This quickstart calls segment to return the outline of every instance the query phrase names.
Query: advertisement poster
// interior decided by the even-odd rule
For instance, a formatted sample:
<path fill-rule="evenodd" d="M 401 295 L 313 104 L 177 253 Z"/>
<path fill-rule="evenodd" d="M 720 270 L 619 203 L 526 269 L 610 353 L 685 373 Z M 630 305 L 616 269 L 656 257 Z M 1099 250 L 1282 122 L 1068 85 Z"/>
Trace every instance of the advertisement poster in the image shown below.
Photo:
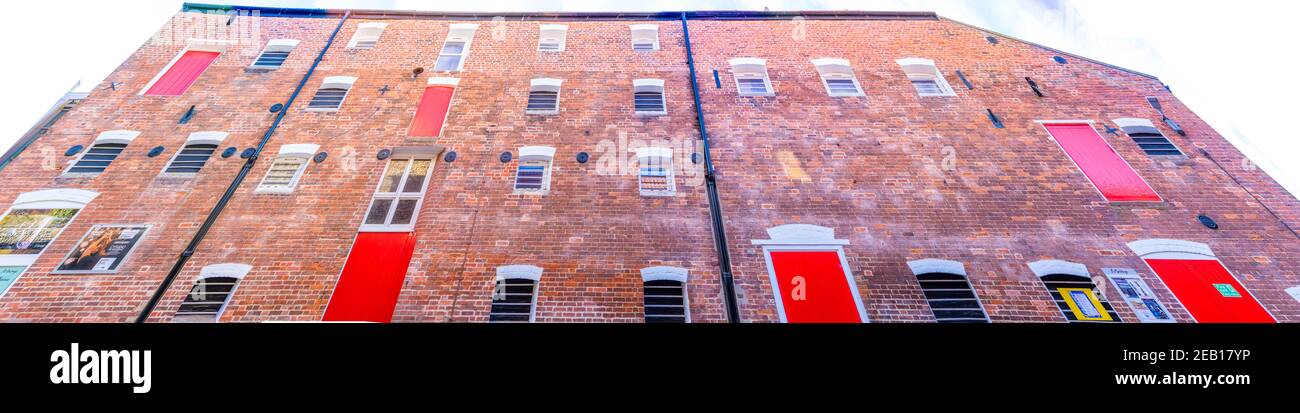
<path fill-rule="evenodd" d="M 54 273 L 114 273 L 129 255 L 136 245 L 143 237 L 149 226 L 141 225 L 99 225 L 91 228 L 72 251 L 61 263 Z"/>
<path fill-rule="evenodd" d="M 12 211 L 0 220 L 0 255 L 31 255 L 38 254 L 54 239 L 73 217 L 78 213 L 79 209 L 18 209 Z"/>
<path fill-rule="evenodd" d="M 0 266 L 0 295 L 4 294 L 7 290 L 16 280 L 26 267 L 22 266 Z"/>
<path fill-rule="evenodd" d="M 1121 293 L 1139 319 L 1145 323 L 1170 323 L 1174 321 L 1165 308 L 1156 298 L 1155 294 L 1145 282 L 1140 278 L 1134 269 L 1103 268 L 1103 272 Z"/>

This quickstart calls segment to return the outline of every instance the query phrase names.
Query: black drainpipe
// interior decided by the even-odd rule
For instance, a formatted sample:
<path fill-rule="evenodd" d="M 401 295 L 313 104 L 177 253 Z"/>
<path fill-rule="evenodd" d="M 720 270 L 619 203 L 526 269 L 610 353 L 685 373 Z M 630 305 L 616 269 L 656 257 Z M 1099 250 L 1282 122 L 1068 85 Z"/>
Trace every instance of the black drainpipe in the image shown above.
<path fill-rule="evenodd" d="M 688 67 L 699 131 L 703 146 L 703 154 L 706 172 L 705 178 L 710 210 L 710 216 L 721 273 L 721 279 L 726 306 L 728 322 L 737 324 L 741 321 L 738 307 L 728 246 L 723 220 L 722 210 L 717 188 L 715 172 L 710 152 L 709 136 L 705 125 L 705 121 L 691 48 L 687 18 L 687 13 L 681 12 L 681 19 Z"/>
<path fill-rule="evenodd" d="M 204 222 L 156 291 L 152 295 L 142 311 L 135 319 L 135 323 L 145 323 L 148 318 L 205 236 L 222 212 L 236 191 L 250 172 L 261 152 L 284 118 L 305 85 L 334 42 L 337 35 L 350 16 L 351 11 L 347 11 L 344 15 L 311 66 L 283 106 L 279 111 L 275 119 L 258 144 L 253 155 L 248 158 L 242 168 L 218 202 L 210 212 Z"/>

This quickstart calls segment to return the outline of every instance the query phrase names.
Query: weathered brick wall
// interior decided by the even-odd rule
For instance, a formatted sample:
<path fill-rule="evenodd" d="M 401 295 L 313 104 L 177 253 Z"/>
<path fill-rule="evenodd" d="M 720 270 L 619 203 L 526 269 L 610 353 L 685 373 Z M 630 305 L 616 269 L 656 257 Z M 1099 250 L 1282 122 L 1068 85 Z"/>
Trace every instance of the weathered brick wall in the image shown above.
<path fill-rule="evenodd" d="M 1125 243 L 1138 239 L 1167 238 L 1205 242 L 1280 321 L 1300 321 L 1300 306 L 1282 290 L 1300 284 L 1300 242 L 1197 148 L 1203 148 L 1294 226 L 1300 223 L 1300 205 L 1261 171 L 1242 166 L 1242 155 L 1153 79 L 1079 59 L 1057 65 L 1050 51 L 1006 39 L 992 46 L 981 31 L 949 21 L 771 21 L 691 21 L 690 28 L 745 322 L 777 321 L 764 255 L 750 240 L 768 238 L 765 229 L 792 222 L 833 227 L 846 245 L 848 263 L 872 321 L 927 322 L 935 321 L 906 262 L 927 257 L 961 261 L 994 322 L 1060 322 L 1062 316 L 1026 263 L 1046 258 L 1084 263 L 1096 277 L 1103 267 L 1138 268 L 1179 320 L 1191 319 Z M 459 154 L 455 162 L 437 162 L 416 226 L 417 246 L 394 314 L 396 322 L 486 322 L 496 267 L 521 263 L 543 267 L 536 319 L 543 322 L 639 322 L 642 318 L 640 268 L 662 265 L 688 268 L 690 312 L 696 323 L 725 320 L 704 186 L 688 149 L 698 139 L 680 22 L 658 21 L 661 51 L 632 52 L 628 20 L 571 20 L 564 53 L 536 52 L 539 21 L 481 21 L 462 72 L 431 71 L 452 19 L 393 19 L 371 51 L 345 48 L 358 24 L 377 20 L 349 20 L 251 172 L 154 313 L 153 321 L 168 322 L 203 266 L 219 263 L 252 264 L 221 319 L 227 322 L 314 321 L 322 316 L 385 164 L 374 155 L 381 149 L 435 143 Z M 0 207 L 7 207 L 18 193 L 45 188 L 82 188 L 101 192 L 0 301 L 0 320 L 121 322 L 133 318 L 242 165 L 242 159 L 214 157 L 195 179 L 156 177 L 191 131 L 230 131 L 222 147 L 254 147 L 274 117 L 266 108 L 287 99 L 336 25 L 338 19 L 258 18 L 259 37 L 224 55 L 181 97 L 144 97 L 137 94 L 185 44 L 152 40 L 0 175 Z M 1114 204 L 1105 201 L 1035 120 L 1145 118 L 1160 122 L 1144 96 L 1157 96 L 1189 133 L 1185 138 L 1159 126 L 1188 156 L 1180 161 L 1151 160 L 1126 136 L 1102 135 L 1164 199 L 1164 203 Z M 50 275 L 50 271 L 92 224 L 145 223 L 154 227 L 121 271 L 112 275 Z M 99 132 L 115 129 L 143 131 L 105 173 L 89 180 L 60 178 L 67 146 L 89 144 Z M 316 143 L 330 158 L 308 166 L 296 190 L 287 196 L 253 193 L 281 144 Z M 635 146 L 664 139 L 675 149 L 677 196 L 645 198 L 637 193 Z M 421 94 L 431 75 L 461 78 L 441 138 L 406 137 Z M 512 194 L 519 147 L 533 145 L 557 148 L 548 196 Z M 958 96 L 920 99 L 894 60 L 906 57 L 933 58 Z M 859 98 L 828 98 L 810 58 L 848 58 L 867 96 Z M 765 57 L 776 97 L 737 97 L 728 58 Z M 640 77 L 665 80 L 668 116 L 645 118 L 633 116 L 631 81 Z M 530 78 L 563 78 L 560 115 L 524 114 Z M 358 77 L 339 112 L 306 112 L 306 103 L 327 76 Z M 282 69 L 262 74 L 245 70 L 269 38 L 302 39 Z M 1137 320 L 1109 286 L 1106 292 L 1127 322 Z M 1199 213 L 1215 217 L 1223 228 L 1213 232 L 1195 222 Z M 995 130 L 985 117 L 985 108 L 998 113 L 1007 127 Z M 1022 79 L 1029 75 L 1048 95 L 1038 99 Z M 193 104 L 198 114 L 185 126 L 175 121 Z M 162 156 L 148 159 L 144 153 L 157 144 L 168 147 Z M 976 89 L 965 89 L 953 71 L 962 69 Z M 183 12 L 174 19 L 226 19 Z M 584 150 L 593 156 L 585 165 L 574 160 Z M 507 150 L 517 156 L 507 164 L 497 158 Z M 716 68 L 723 87 L 712 85 Z"/>
<path fill-rule="evenodd" d="M 703 103 L 712 136 L 737 281 L 746 296 L 742 309 L 746 321 L 774 321 L 776 315 L 763 251 L 748 241 L 767 238 L 766 228 L 795 223 L 833 227 L 838 238 L 850 240 L 846 255 L 871 319 L 878 321 L 932 321 L 907 261 L 935 257 L 963 262 L 993 321 L 1064 321 L 1048 294 L 1025 264 L 1045 258 L 1084 263 L 1096 278 L 1103 267 L 1137 268 L 1179 320 L 1190 318 L 1125 244 L 1138 239 L 1172 238 L 1206 243 L 1279 320 L 1300 321 L 1300 306 L 1282 290 L 1300 283 L 1300 242 L 1195 148 L 1204 147 L 1227 167 L 1240 165 L 1241 155 L 1165 90 L 1159 81 L 1072 57 L 1064 66 L 1053 61 L 1054 52 L 1004 38 L 996 45 L 986 42 L 987 33 L 949 21 L 697 21 L 690 26 L 700 72 L 720 71 L 722 88 L 706 83 Z M 1166 201 L 1160 203 L 1109 204 L 1035 120 L 1090 120 L 1111 125 L 1111 119 L 1133 117 L 1161 120 L 1144 97 L 1156 96 L 1189 133 L 1184 138 L 1160 124 L 1161 130 L 1189 156 L 1181 161 L 1158 161 L 1146 156 L 1126 135 L 1104 137 Z M 848 58 L 867 95 L 861 98 L 829 98 L 810 60 L 823 57 Z M 958 96 L 919 98 L 895 60 L 909 57 L 933 59 Z M 738 57 L 765 58 L 776 97 L 738 97 L 727 60 Z M 1297 202 L 1260 171 L 1229 170 L 1253 191 L 1267 195 L 1271 206 L 1293 218 Z M 1126 321 L 1137 321 L 1111 287 L 1104 289 Z M 1215 232 L 1196 223 L 1197 214 L 1214 216 L 1223 227 Z M 1048 95 L 1037 98 L 1023 79 L 1032 76 Z M 996 130 L 985 116 L 991 108 L 1007 126 Z M 961 69 L 976 88 L 968 90 L 954 72 Z"/>

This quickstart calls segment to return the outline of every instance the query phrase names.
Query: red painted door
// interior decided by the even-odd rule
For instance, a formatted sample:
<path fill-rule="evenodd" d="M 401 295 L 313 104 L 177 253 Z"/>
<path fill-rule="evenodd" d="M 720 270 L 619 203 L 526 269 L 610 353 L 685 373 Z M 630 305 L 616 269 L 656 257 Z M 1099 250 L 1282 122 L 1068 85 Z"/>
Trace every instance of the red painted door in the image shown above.
<path fill-rule="evenodd" d="M 425 89 L 409 132 L 409 136 L 426 137 L 435 137 L 440 136 L 440 132 L 447 114 L 454 89 L 450 87 L 440 86 L 432 86 Z"/>
<path fill-rule="evenodd" d="M 1224 267 L 1218 260 L 1147 259 L 1146 261 L 1150 266 L 1198 322 L 1207 323 L 1272 323 L 1276 322 L 1273 318 Z"/>
<path fill-rule="evenodd" d="M 415 243 L 415 234 L 408 232 L 364 232 L 358 234 L 322 321 L 353 321 L 390 322 L 411 259 Z"/>
<path fill-rule="evenodd" d="M 183 54 L 148 90 L 145 94 L 151 96 L 178 96 L 184 93 L 190 86 L 221 53 L 216 52 L 190 51 Z"/>
<path fill-rule="evenodd" d="M 1044 126 L 1063 149 L 1108 201 L 1160 201 L 1161 199 L 1155 192 L 1107 142 L 1088 124 L 1056 124 Z"/>
<path fill-rule="evenodd" d="M 796 252 L 772 251 L 771 261 L 777 282 L 777 287 L 787 323 L 860 323 L 864 321 L 858 309 L 857 298 L 847 279 L 838 253 L 833 251 L 817 252 Z"/>

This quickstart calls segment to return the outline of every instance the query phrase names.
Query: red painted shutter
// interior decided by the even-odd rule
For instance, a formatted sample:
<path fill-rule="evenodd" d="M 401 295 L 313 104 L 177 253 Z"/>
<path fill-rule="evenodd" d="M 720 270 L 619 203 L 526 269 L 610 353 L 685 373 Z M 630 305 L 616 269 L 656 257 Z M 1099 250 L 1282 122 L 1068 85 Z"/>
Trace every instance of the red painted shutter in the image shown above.
<path fill-rule="evenodd" d="M 863 321 L 858 310 L 856 298 L 849 284 L 837 252 L 787 252 L 775 251 L 770 254 L 778 285 L 777 288 L 786 317 L 786 321 L 792 323 L 859 323 Z"/>
<path fill-rule="evenodd" d="M 1160 197 L 1155 192 L 1113 149 L 1089 124 L 1058 124 L 1056 125 L 1045 125 L 1052 136 L 1108 201 L 1161 201 Z"/>
<path fill-rule="evenodd" d="M 1149 259 L 1145 260 L 1198 322 L 1207 323 L 1276 323 L 1274 319 L 1217 260 Z M 1241 297 L 1228 297 L 1214 284 L 1227 284 Z"/>
<path fill-rule="evenodd" d="M 454 89 L 450 87 L 440 86 L 432 86 L 425 89 L 409 132 L 409 136 L 426 137 L 438 137 L 447 114 Z"/>
<path fill-rule="evenodd" d="M 178 96 L 184 93 L 188 88 L 221 53 L 216 52 L 190 51 L 183 54 L 150 88 L 145 94 L 151 96 Z"/>
<path fill-rule="evenodd" d="M 405 232 L 388 233 L 378 232 L 364 232 L 358 234 L 327 308 L 322 321 L 354 321 L 387 322 L 391 321 L 396 304 L 412 255 L 415 243 L 415 233 Z"/>

